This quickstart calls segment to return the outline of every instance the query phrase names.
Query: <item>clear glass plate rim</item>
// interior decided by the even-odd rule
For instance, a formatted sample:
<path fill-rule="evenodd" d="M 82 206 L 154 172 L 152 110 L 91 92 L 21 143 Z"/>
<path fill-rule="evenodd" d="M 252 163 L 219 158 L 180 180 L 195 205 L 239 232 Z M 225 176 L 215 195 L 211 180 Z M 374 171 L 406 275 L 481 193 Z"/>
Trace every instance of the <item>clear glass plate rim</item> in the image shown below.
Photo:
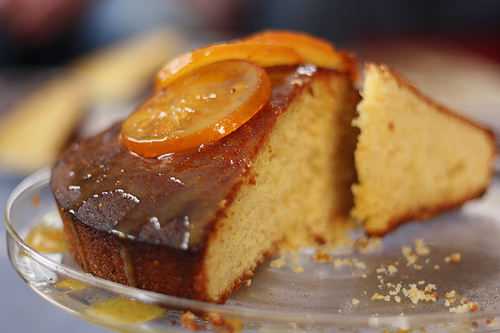
<path fill-rule="evenodd" d="M 48 185 L 50 178 L 50 169 L 44 168 L 27 177 L 17 185 L 8 198 L 5 210 L 4 224 L 7 232 L 7 237 L 11 237 L 31 258 L 44 267 L 95 287 L 107 289 L 122 295 L 149 303 L 153 302 L 179 309 L 199 311 L 206 313 L 211 312 L 248 319 L 280 323 L 281 322 L 302 324 L 313 323 L 317 325 L 363 325 L 374 327 L 389 325 L 396 325 L 400 327 L 412 327 L 417 324 L 425 323 L 458 322 L 465 320 L 476 320 L 482 318 L 493 318 L 500 315 L 500 313 L 492 312 L 458 313 L 437 313 L 384 316 L 368 315 L 358 315 L 324 312 L 307 313 L 283 311 L 267 309 L 250 309 L 240 305 L 228 304 L 216 304 L 171 296 L 127 286 L 100 278 L 87 273 L 79 272 L 68 266 L 55 262 L 27 245 L 17 231 L 11 220 L 11 214 L 12 208 L 17 199 L 26 191 L 38 187 Z M 11 253 L 9 253 L 11 263 L 15 266 Z"/>

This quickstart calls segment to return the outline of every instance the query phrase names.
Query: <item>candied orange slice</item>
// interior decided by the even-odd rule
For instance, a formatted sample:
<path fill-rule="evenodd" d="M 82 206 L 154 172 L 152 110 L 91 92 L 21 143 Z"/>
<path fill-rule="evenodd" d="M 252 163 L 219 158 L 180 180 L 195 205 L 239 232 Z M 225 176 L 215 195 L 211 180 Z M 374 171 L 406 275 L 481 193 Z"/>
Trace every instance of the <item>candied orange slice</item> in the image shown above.
<path fill-rule="evenodd" d="M 186 150 L 197 147 L 202 144 L 214 142 L 231 133 L 244 124 L 268 102 L 271 94 L 271 83 L 265 70 L 250 62 L 239 60 L 228 60 L 207 65 L 197 69 L 171 83 L 166 89 L 159 91 L 129 116 L 122 126 L 121 135 L 124 145 L 130 150 L 144 157 L 156 157 L 164 154 Z"/>
<path fill-rule="evenodd" d="M 245 60 L 256 64 L 263 67 L 268 67 L 278 65 L 291 65 L 303 63 L 302 57 L 295 51 L 287 46 L 275 45 L 264 45 L 260 43 L 238 42 L 232 43 L 218 44 L 199 49 L 182 55 L 174 59 L 168 63 L 159 71 L 156 81 L 156 88 L 161 89 L 165 87 L 181 76 L 185 75 L 192 71 L 209 64 L 225 60 Z"/>
<path fill-rule="evenodd" d="M 345 53 L 337 51 L 329 41 L 303 33 L 296 32 L 275 30 L 276 31 L 265 31 L 253 35 L 243 40 L 252 43 L 260 43 L 266 45 L 277 45 L 291 48 L 297 52 L 304 60 L 304 62 L 327 68 L 335 69 L 340 71 L 349 72 L 353 70 L 353 59 Z"/>

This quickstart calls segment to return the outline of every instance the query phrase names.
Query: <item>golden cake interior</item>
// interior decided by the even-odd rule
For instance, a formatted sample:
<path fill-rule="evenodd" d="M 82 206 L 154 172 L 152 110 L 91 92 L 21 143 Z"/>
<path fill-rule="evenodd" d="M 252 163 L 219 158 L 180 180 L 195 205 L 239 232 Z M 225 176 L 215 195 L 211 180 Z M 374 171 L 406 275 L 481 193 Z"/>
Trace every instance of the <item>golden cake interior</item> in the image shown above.
<path fill-rule="evenodd" d="M 241 188 L 223 219 L 218 220 L 208 246 L 203 268 L 207 281 L 207 293 L 211 299 L 217 299 L 229 292 L 239 279 L 251 273 L 259 262 L 277 243 L 285 238 L 292 242 L 310 235 L 319 235 L 330 232 L 334 216 L 348 214 L 352 204 L 350 185 L 354 180 L 353 154 L 356 132 L 350 125 L 353 119 L 357 97 L 348 78 L 341 75 L 329 74 L 315 77 L 310 85 L 294 98 L 287 111 L 281 115 L 267 142 L 255 160 L 249 183 Z"/>
<path fill-rule="evenodd" d="M 355 200 L 354 217 L 365 222 L 367 233 L 380 235 L 386 233 L 403 221 L 414 218 L 426 218 L 444 210 L 457 206 L 469 199 L 479 196 L 484 192 L 490 181 L 492 160 L 495 153 L 493 140 L 490 132 L 432 102 L 383 66 L 368 65 L 365 71 L 366 77 L 362 94 L 363 98 L 358 107 L 359 116 L 354 123 L 360 130 L 355 156 L 359 183 L 353 186 Z"/>

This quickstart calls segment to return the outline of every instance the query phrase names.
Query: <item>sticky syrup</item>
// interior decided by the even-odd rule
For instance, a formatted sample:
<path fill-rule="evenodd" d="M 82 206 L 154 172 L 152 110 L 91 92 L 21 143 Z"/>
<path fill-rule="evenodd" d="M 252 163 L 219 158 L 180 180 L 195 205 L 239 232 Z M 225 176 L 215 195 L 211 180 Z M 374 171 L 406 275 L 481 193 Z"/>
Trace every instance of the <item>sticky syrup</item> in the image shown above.
<path fill-rule="evenodd" d="M 66 278 L 68 279 L 63 279 L 57 282 L 55 285 L 56 288 L 61 289 L 72 291 L 78 291 L 87 288 L 87 285 L 77 280 Z"/>
<path fill-rule="evenodd" d="M 32 228 L 26 237 L 25 242 L 31 247 L 35 250 L 41 253 L 57 253 L 64 252 L 67 248 L 64 233 L 62 228 L 58 228 L 42 224 L 39 224 Z"/>
<path fill-rule="evenodd" d="M 138 301 L 129 299 L 122 297 L 109 299 L 95 303 L 87 309 L 87 315 L 94 317 L 98 317 L 99 319 L 118 324 L 136 324 L 145 322 L 159 318 L 164 314 L 166 310 L 156 305 L 148 304 Z"/>

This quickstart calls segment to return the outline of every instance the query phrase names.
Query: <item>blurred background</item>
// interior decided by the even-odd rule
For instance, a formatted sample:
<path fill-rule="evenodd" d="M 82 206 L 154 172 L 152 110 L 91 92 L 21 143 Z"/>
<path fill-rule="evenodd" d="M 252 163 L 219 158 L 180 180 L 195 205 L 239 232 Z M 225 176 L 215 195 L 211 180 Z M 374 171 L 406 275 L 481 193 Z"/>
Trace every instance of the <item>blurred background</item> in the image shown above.
<path fill-rule="evenodd" d="M 128 114 L 148 92 L 154 72 L 167 60 L 177 54 L 209 42 L 227 40 L 260 30 L 273 28 L 305 31 L 331 40 L 340 48 L 346 48 L 357 54 L 361 61 L 384 62 L 396 68 L 429 95 L 500 132 L 500 1 L 490 0 L 379 1 L 303 0 L 147 0 L 0 0 L 0 208 L 4 206 L 8 194 L 22 177 L 39 168 L 51 164 L 61 150 L 72 140 L 93 134 Z M 104 332 L 79 320 L 43 301 L 26 287 L 9 265 L 2 237 L 0 243 L 0 320 L 3 332 L 84 332 Z"/>

